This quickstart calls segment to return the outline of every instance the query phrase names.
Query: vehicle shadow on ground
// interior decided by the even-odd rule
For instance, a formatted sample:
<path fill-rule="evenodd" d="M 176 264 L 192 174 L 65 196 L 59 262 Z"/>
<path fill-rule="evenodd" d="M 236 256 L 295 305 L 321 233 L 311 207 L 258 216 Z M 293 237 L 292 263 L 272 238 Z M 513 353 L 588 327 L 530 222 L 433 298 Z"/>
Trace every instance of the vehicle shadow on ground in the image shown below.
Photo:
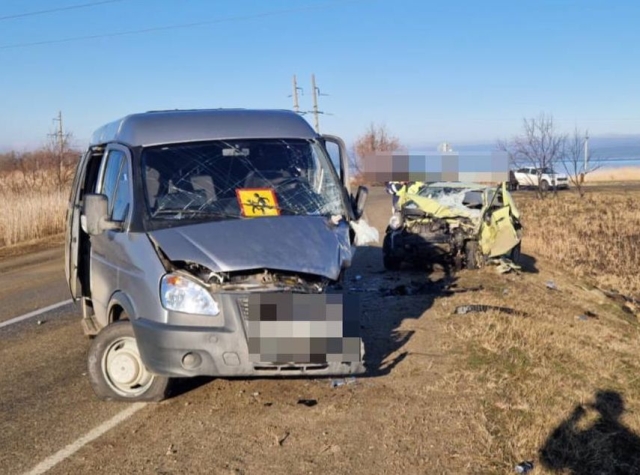
<path fill-rule="evenodd" d="M 524 272 L 535 274 L 540 273 L 536 265 L 537 260 L 533 256 L 521 253 L 518 259 L 518 264 Z"/>
<path fill-rule="evenodd" d="M 616 391 L 600 390 L 595 395 L 594 402 L 586 406 L 577 405 L 568 417 L 552 431 L 539 453 L 541 465 L 550 470 L 572 475 L 611 474 L 640 474 L 640 437 L 622 423 L 620 419 L 625 410 L 623 396 Z M 589 414 L 589 409 L 596 414 L 595 421 L 589 424 L 584 423 Z"/>
<path fill-rule="evenodd" d="M 378 377 L 388 374 L 407 357 L 408 351 L 399 352 L 413 336 L 414 331 L 398 329 L 404 320 L 420 318 L 433 304 L 436 299 L 447 294 L 449 288 L 455 285 L 456 277 L 452 275 L 435 278 L 430 272 L 406 266 L 397 271 L 387 271 L 383 268 L 381 247 L 359 247 L 346 283 L 350 293 L 359 292 L 361 311 L 361 337 L 364 343 L 366 372 L 362 377 Z"/>
<path fill-rule="evenodd" d="M 172 399 L 193 391 L 214 381 L 215 377 L 203 376 L 197 376 L 199 377 L 187 378 L 177 378 L 171 381 L 171 385 L 169 390 L 168 399 Z"/>

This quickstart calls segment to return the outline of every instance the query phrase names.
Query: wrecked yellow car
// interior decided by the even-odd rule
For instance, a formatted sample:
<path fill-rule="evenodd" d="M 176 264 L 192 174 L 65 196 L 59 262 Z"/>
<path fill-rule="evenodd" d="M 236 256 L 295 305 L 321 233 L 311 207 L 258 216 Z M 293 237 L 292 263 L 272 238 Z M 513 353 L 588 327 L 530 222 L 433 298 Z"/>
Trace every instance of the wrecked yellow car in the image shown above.
<path fill-rule="evenodd" d="M 447 270 L 467 268 L 472 269 L 480 267 L 490 258 L 507 258 L 516 264 L 519 258 L 522 230 L 519 212 L 511 195 L 507 189 L 507 183 L 491 186 L 476 183 L 440 182 L 425 184 L 411 194 L 404 188 L 397 193 L 398 197 L 383 240 L 383 265 L 388 270 L 399 270 L 404 261 L 429 270 L 437 262 Z"/>

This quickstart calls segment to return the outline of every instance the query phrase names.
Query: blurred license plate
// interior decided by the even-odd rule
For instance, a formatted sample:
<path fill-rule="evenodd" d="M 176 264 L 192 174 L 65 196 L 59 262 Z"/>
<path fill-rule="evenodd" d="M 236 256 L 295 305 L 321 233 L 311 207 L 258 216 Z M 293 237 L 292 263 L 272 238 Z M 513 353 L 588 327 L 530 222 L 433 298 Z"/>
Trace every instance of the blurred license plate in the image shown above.
<path fill-rule="evenodd" d="M 361 362 L 360 309 L 358 296 L 352 295 L 330 294 L 264 293 L 250 295 L 248 302 L 248 343 L 251 362 L 262 363 L 272 363 L 321 364 L 333 362 Z"/>

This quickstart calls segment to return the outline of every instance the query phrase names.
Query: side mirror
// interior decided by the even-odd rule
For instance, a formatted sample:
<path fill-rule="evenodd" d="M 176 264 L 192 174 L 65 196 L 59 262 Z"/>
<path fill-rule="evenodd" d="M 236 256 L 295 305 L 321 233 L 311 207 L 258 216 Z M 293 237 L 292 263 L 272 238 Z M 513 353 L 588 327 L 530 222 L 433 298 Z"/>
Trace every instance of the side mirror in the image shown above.
<path fill-rule="evenodd" d="M 88 235 L 97 235 L 101 234 L 106 230 L 117 230 L 122 229 L 122 223 L 109 220 L 108 215 L 108 199 L 106 195 L 102 194 L 86 194 L 84 198 L 83 213 L 82 213 L 85 219 L 86 228 Z"/>
<path fill-rule="evenodd" d="M 363 186 L 359 186 L 356 195 L 354 199 L 354 212 L 356 220 L 360 219 L 363 214 L 368 195 L 368 188 Z"/>

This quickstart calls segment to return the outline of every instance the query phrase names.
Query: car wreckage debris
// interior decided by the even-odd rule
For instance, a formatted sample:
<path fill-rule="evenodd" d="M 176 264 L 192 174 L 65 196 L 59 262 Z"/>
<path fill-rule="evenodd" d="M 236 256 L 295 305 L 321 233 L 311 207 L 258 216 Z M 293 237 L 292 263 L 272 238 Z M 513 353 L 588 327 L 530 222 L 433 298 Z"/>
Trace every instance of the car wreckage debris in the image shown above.
<path fill-rule="evenodd" d="M 409 285 L 401 284 L 391 288 L 379 289 L 383 296 L 402 296 L 421 295 L 444 296 L 450 296 L 457 293 L 462 293 L 479 291 L 484 290 L 483 286 L 464 288 L 458 289 L 449 287 L 446 285 L 436 285 L 432 282 L 419 284 L 417 283 L 412 283 Z"/>
<path fill-rule="evenodd" d="M 554 281 L 550 280 L 545 283 L 546 287 L 551 290 L 559 290 L 557 286 Z"/>
<path fill-rule="evenodd" d="M 505 307 L 496 306 L 479 304 L 472 304 L 455 307 L 454 314 L 460 315 L 464 315 L 470 313 L 481 313 L 491 311 L 498 311 L 504 313 L 515 315 L 527 316 L 526 313 L 511 308 Z"/>
<path fill-rule="evenodd" d="M 515 466 L 515 471 L 516 473 L 523 474 L 529 473 L 534 468 L 534 464 L 533 461 L 524 461 Z"/>
<path fill-rule="evenodd" d="M 500 258 L 491 259 L 486 263 L 489 265 L 495 265 L 497 273 L 502 274 L 508 273 L 512 271 L 518 273 L 522 270 L 521 266 L 517 265 L 511 260 L 505 257 Z"/>
<path fill-rule="evenodd" d="M 356 221 L 352 221 L 349 223 L 351 227 L 355 233 L 355 237 L 354 244 L 357 246 L 363 246 L 367 245 L 371 243 L 375 243 L 379 242 L 379 233 L 377 229 L 369 224 L 363 219 Z"/>
<path fill-rule="evenodd" d="M 357 381 L 355 377 L 348 377 L 350 378 L 339 379 L 335 379 L 331 381 L 330 387 L 333 388 L 339 387 L 341 386 L 355 384 Z"/>
<path fill-rule="evenodd" d="M 316 405 L 317 405 L 317 400 L 313 399 L 299 399 L 297 402 L 297 404 L 301 404 L 306 406 L 308 407 L 312 407 Z"/>

